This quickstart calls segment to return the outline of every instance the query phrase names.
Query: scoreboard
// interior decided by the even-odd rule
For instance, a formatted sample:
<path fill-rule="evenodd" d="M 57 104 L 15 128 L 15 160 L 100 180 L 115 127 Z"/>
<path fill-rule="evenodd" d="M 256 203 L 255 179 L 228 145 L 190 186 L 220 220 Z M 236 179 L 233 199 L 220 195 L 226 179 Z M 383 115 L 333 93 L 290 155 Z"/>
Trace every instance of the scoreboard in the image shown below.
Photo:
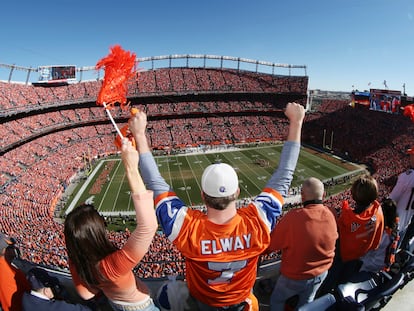
<path fill-rule="evenodd" d="M 64 66 L 44 66 L 38 67 L 39 77 L 39 82 L 45 82 L 52 81 L 65 82 L 63 81 L 69 82 L 76 79 L 76 66 L 70 65 L 66 65 Z"/>
<path fill-rule="evenodd" d="M 370 91 L 358 92 L 359 91 L 352 92 L 352 106 L 358 105 L 359 107 L 363 107 L 367 108 L 371 110 L 380 111 L 396 114 L 399 114 L 403 105 L 402 100 L 403 98 L 401 92 L 396 90 L 380 89 L 370 89 Z"/>

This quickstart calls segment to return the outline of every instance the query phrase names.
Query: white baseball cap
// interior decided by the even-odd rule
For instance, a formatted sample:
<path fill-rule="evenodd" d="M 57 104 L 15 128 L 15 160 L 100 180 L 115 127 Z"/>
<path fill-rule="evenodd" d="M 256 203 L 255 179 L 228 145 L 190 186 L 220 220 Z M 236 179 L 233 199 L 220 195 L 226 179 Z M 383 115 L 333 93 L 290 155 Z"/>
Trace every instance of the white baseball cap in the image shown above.
<path fill-rule="evenodd" d="M 201 180 L 201 184 L 203 192 L 212 197 L 226 197 L 232 195 L 237 191 L 239 186 L 238 177 L 236 172 L 233 167 L 225 163 L 218 163 L 209 165 L 204 171 Z"/>

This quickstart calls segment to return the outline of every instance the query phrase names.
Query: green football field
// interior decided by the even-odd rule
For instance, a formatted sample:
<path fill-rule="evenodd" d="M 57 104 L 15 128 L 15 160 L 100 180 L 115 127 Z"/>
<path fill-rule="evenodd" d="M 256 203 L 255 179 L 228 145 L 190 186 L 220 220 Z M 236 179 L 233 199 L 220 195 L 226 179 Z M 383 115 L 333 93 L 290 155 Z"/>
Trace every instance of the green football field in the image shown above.
<path fill-rule="evenodd" d="M 223 162 L 231 164 L 236 170 L 239 176 L 241 193 L 240 198 L 252 197 L 260 193 L 279 162 L 282 145 L 273 145 L 269 146 L 240 149 L 233 149 L 229 151 L 221 151 L 217 153 L 204 153 L 170 156 L 161 156 L 155 158 L 162 175 L 173 188 L 177 194 L 189 206 L 201 205 L 200 184 L 201 175 L 205 167 L 214 162 Z M 99 161 L 86 180 L 75 189 L 67 208 L 66 213 L 83 202 L 91 203 L 104 215 L 135 215 L 134 210 L 130 196 L 128 183 L 124 173 L 124 169 L 120 158 L 111 158 Z M 303 180 L 310 176 L 316 177 L 324 181 L 358 171 L 358 167 L 313 151 L 302 148 L 291 187 L 299 187 Z"/>

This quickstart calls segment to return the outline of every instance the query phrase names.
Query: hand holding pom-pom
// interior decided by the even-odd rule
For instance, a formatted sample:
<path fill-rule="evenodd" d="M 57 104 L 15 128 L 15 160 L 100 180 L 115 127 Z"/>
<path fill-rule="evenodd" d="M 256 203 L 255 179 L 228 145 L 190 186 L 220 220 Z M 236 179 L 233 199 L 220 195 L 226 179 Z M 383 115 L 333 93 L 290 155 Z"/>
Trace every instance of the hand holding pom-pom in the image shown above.
<path fill-rule="evenodd" d="M 126 125 L 120 129 L 120 131 L 124 137 L 130 140 L 131 142 L 133 147 L 135 148 L 136 146 L 135 140 L 132 134 L 129 130 L 129 129 L 128 125 Z M 118 134 L 115 139 L 114 143 L 119 150 L 122 148 L 122 139 Z"/>

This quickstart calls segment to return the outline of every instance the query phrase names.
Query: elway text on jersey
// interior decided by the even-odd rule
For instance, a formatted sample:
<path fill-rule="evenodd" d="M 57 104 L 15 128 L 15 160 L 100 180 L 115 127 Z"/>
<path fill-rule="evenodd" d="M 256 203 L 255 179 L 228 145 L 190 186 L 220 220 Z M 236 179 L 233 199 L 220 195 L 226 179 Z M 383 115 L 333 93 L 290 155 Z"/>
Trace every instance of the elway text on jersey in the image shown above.
<path fill-rule="evenodd" d="M 231 237 L 221 238 L 217 241 L 218 240 L 201 240 L 201 254 L 205 255 L 218 254 L 223 252 L 227 252 L 239 250 L 243 250 L 249 248 L 250 248 L 251 233 L 247 234 L 244 234 L 240 236 L 235 236 Z"/>

